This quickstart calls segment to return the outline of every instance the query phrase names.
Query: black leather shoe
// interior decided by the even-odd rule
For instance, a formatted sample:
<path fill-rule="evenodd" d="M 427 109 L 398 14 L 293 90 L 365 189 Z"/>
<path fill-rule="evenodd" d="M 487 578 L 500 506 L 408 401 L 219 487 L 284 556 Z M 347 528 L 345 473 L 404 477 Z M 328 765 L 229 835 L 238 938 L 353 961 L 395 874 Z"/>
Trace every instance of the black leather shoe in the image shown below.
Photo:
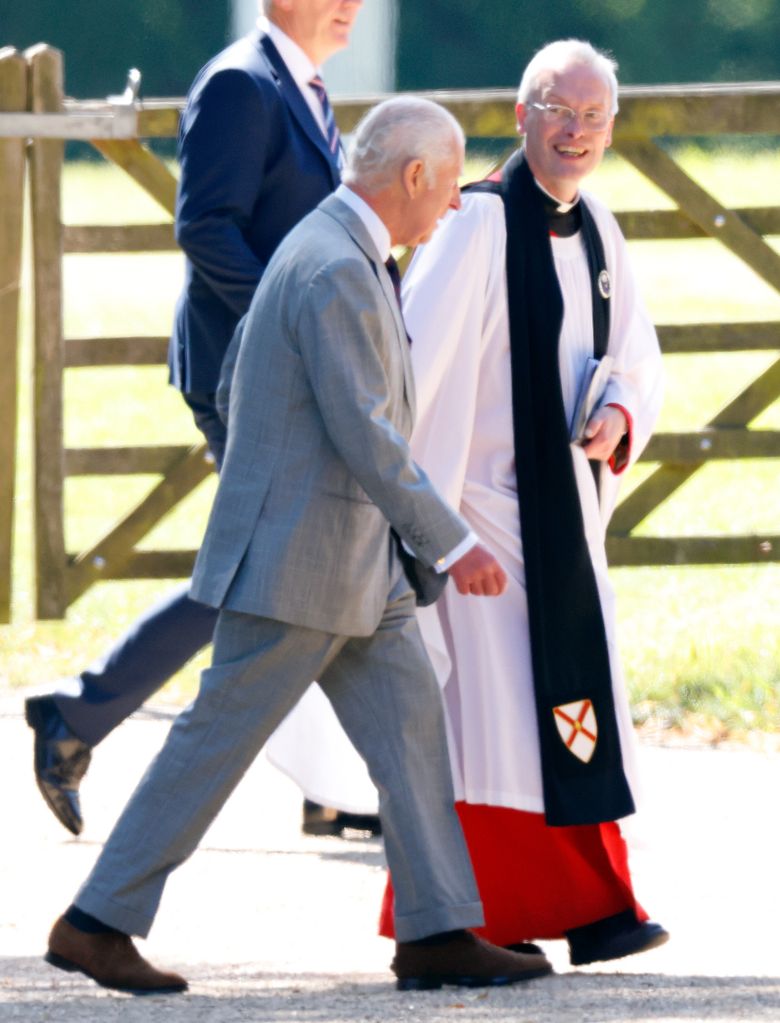
<path fill-rule="evenodd" d="M 307 799 L 303 805 L 303 811 L 302 832 L 307 835 L 322 836 L 345 837 L 344 832 L 348 830 L 367 832 L 373 837 L 382 835 L 380 819 L 378 815 L 366 814 L 355 814 L 324 806 Z"/>
<path fill-rule="evenodd" d="M 62 825 L 75 835 L 81 834 L 83 827 L 79 796 L 79 785 L 89 765 L 91 757 L 90 747 L 71 732 L 51 696 L 29 697 L 25 702 L 25 715 L 27 723 L 35 732 L 34 755 L 34 767 L 37 784 L 46 803 Z"/>
<path fill-rule="evenodd" d="M 543 951 L 539 945 L 529 942 L 522 942 L 503 946 L 503 947 L 510 951 L 526 955 L 544 955 Z"/>
<path fill-rule="evenodd" d="M 571 964 L 575 966 L 618 959 L 655 948 L 669 941 L 669 934 L 660 924 L 650 921 L 639 922 L 633 911 L 629 910 L 564 933 L 569 945 Z"/>

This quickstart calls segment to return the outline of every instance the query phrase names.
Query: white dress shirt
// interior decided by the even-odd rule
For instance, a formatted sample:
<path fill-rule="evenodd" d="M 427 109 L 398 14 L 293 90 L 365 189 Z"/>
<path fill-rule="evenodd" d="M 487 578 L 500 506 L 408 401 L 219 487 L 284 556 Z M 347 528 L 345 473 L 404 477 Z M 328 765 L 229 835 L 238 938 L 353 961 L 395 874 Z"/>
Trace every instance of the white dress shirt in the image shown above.
<path fill-rule="evenodd" d="M 322 105 L 318 97 L 309 84 L 312 78 L 321 74 L 320 70 L 315 66 L 300 46 L 265 16 L 258 18 L 258 27 L 269 36 L 280 55 L 326 139 L 327 133 Z"/>

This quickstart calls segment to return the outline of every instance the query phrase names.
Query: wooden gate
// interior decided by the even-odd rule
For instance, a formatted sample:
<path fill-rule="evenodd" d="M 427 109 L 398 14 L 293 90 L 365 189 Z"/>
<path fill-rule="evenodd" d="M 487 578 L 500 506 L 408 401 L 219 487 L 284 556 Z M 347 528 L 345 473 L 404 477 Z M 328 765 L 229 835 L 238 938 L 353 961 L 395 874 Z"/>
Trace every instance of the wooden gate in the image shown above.
<path fill-rule="evenodd" d="M 25 103 L 36 119 L 24 128 L 20 114 L 0 117 L 0 226 L 18 234 L 21 226 L 10 211 L 19 192 L 20 136 L 28 137 L 35 277 L 35 475 L 37 611 L 39 618 L 62 617 L 69 605 L 93 583 L 106 579 L 186 576 L 191 568 L 194 551 L 136 551 L 137 542 L 211 471 L 205 444 L 188 447 L 63 448 L 62 376 L 71 366 L 163 364 L 168 339 L 151 337 L 63 338 L 62 259 L 69 252 L 165 251 L 175 248 L 171 220 L 176 180 L 140 139 L 176 136 L 182 101 L 137 101 L 132 81 L 119 103 L 76 103 L 62 99 L 62 55 L 46 46 L 25 53 L 29 76 Z M 685 172 L 657 139 L 730 133 L 780 135 L 780 84 L 760 84 L 622 89 L 613 147 L 673 200 L 675 209 L 620 213 L 618 218 L 628 239 L 715 238 L 780 292 L 780 258 L 763 236 L 780 233 L 780 209 L 776 206 L 734 210 L 725 208 Z M 657 434 L 642 457 L 656 468 L 616 509 L 607 544 L 612 565 L 733 563 L 780 561 L 780 536 L 652 537 L 637 535 L 638 527 L 658 505 L 713 459 L 780 458 L 780 432 L 750 429 L 751 422 L 780 396 L 779 358 L 709 421 L 693 432 Z M 85 138 L 148 192 L 169 217 L 165 223 L 116 227 L 63 226 L 59 192 L 63 138 Z M 64 543 L 63 484 L 67 476 L 154 473 L 161 478 L 140 503 L 86 550 L 69 553 Z M 780 322 L 660 325 L 659 333 L 664 353 L 780 350 Z M 470 138 L 515 138 L 513 90 L 428 93 L 455 113 Z M 12 259 L 0 264 L 0 310 L 16 302 L 18 270 Z M 342 131 L 348 131 L 377 97 L 335 104 Z M 25 94 L 22 87 L 0 91 L 7 108 L 24 110 Z M 19 75 L 19 55 L 6 65 L 0 60 L 0 75 Z M 4 449 L 0 449 L 0 479 L 6 492 Z M 11 557 L 0 535 L 0 562 Z M 7 426 L 10 404 L 2 403 L 0 415 Z M 0 334 L 1 354 L 11 357 Z M 3 429 L 1 443 L 8 445 L 9 432 Z"/>
<path fill-rule="evenodd" d="M 0 365 L 3 369 L 0 373 L 0 623 L 10 622 L 11 612 L 11 590 L 17 432 L 17 345 L 19 314 L 25 157 L 25 141 L 21 138 L 5 138 L 0 135 Z M 11 48 L 0 49 L 0 112 L 27 110 L 27 69 L 25 59 Z"/>
<path fill-rule="evenodd" d="M 63 377 L 68 368 L 90 366 L 165 364 L 167 348 L 166 337 L 64 338 L 63 333 L 63 257 L 70 253 L 175 250 L 173 227 L 176 182 L 166 165 L 139 142 L 134 90 L 131 83 L 123 100 L 113 104 L 65 104 L 62 87 L 62 54 L 43 45 L 25 53 L 29 69 L 29 110 L 52 117 L 37 118 L 29 155 L 35 300 L 34 327 L 34 418 L 37 617 L 58 619 L 87 588 L 101 579 L 187 577 L 195 552 L 167 551 L 136 552 L 135 545 L 214 469 L 206 445 L 157 447 L 65 448 L 63 442 Z M 85 138 L 147 191 L 170 217 L 166 223 L 115 227 L 63 226 L 59 201 L 64 138 Z M 153 474 L 161 477 L 144 498 L 86 550 L 71 553 L 65 550 L 63 497 L 64 479 L 71 476 Z M 176 115 L 170 122 L 175 134 Z"/>

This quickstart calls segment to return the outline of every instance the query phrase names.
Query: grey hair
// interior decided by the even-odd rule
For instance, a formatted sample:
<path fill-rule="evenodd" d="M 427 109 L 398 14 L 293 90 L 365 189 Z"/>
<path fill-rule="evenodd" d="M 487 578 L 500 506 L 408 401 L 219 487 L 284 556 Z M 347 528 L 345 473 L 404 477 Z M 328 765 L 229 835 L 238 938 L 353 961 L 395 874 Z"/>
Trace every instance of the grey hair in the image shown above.
<path fill-rule="evenodd" d="M 260 9 L 263 14 L 267 16 L 271 13 L 273 6 L 273 0 L 260 0 L 259 5 Z"/>
<path fill-rule="evenodd" d="M 526 105 L 529 99 L 537 91 L 540 76 L 547 70 L 562 70 L 573 65 L 583 65 L 591 68 L 603 78 L 610 90 L 611 108 L 610 112 L 614 116 L 618 110 L 618 86 L 616 74 L 618 64 L 608 53 L 598 50 L 586 41 L 575 39 L 567 39 L 553 42 L 543 47 L 534 55 L 524 71 L 517 94 L 517 102 Z"/>
<path fill-rule="evenodd" d="M 358 184 L 370 191 L 376 191 L 390 182 L 397 170 L 416 158 L 423 161 L 426 185 L 431 188 L 436 184 L 436 172 L 442 164 L 465 146 L 464 134 L 457 120 L 443 107 L 433 101 L 411 96 L 397 96 L 382 102 L 367 112 L 358 124 L 352 139 L 343 179 L 346 184 Z"/>

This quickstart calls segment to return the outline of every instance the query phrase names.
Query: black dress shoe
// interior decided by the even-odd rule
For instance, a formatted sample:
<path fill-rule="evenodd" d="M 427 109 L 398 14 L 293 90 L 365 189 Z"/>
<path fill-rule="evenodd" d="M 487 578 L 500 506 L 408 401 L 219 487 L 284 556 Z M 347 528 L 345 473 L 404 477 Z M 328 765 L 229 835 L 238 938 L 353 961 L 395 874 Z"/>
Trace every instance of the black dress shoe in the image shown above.
<path fill-rule="evenodd" d="M 46 803 L 62 825 L 75 835 L 81 834 L 83 827 L 79 796 L 79 785 L 89 765 L 91 757 L 90 747 L 71 732 L 51 696 L 29 697 L 25 702 L 25 715 L 27 723 L 35 732 L 34 755 L 34 767 L 37 784 Z"/>
<path fill-rule="evenodd" d="M 305 835 L 343 837 L 346 830 L 368 832 L 373 838 L 382 834 L 380 819 L 378 815 L 366 814 L 356 814 L 321 805 L 313 801 L 306 799 L 303 805 L 302 831 Z"/>
<path fill-rule="evenodd" d="M 618 959 L 654 948 L 666 943 L 669 939 L 669 934 L 660 924 L 650 921 L 639 922 L 633 911 L 629 910 L 587 925 L 565 932 L 569 947 L 571 964 L 575 966 Z"/>

